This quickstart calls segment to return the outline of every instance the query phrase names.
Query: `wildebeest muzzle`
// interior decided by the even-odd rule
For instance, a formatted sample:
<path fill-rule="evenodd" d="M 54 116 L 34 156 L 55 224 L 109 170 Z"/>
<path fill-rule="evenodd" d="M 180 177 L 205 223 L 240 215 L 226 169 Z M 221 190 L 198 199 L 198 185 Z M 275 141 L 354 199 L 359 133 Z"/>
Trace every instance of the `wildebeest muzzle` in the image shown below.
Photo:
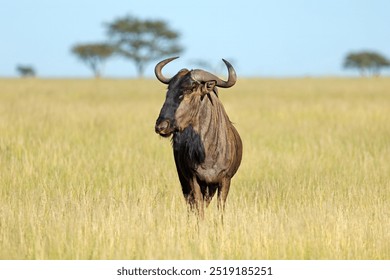
<path fill-rule="evenodd" d="M 155 132 L 159 134 L 160 136 L 165 137 L 169 137 L 174 131 L 174 127 L 172 123 L 173 122 L 167 119 L 159 118 L 158 118 L 156 122 L 155 128 Z"/>

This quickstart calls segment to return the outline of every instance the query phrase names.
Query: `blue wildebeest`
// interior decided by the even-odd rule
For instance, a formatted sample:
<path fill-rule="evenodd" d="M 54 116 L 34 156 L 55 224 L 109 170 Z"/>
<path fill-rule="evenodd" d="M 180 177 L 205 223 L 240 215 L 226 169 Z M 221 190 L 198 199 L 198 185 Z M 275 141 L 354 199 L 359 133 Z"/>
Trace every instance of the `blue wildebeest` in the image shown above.
<path fill-rule="evenodd" d="M 242 156 L 242 144 L 239 134 L 230 121 L 218 96 L 217 87 L 224 88 L 232 87 L 236 81 L 236 73 L 229 61 L 223 60 L 228 69 L 228 80 L 225 81 L 210 73 L 199 69 L 191 70 L 183 69 L 169 79 L 162 74 L 162 68 L 177 57 L 164 59 L 155 66 L 155 75 L 160 82 L 168 85 L 168 90 L 166 94 L 166 98 L 156 122 L 155 132 L 164 137 L 172 136 L 172 142 L 175 162 L 184 197 L 191 208 L 203 218 L 204 212 L 204 205 L 208 206 L 217 190 L 218 194 L 217 207 L 223 211 L 230 186 L 231 179 L 239 168 Z"/>

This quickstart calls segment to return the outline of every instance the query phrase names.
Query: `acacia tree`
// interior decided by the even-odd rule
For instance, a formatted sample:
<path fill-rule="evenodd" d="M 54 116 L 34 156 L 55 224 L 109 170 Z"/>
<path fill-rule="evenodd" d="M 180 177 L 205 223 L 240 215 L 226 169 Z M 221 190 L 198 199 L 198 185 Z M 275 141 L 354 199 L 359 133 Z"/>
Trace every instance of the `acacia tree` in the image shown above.
<path fill-rule="evenodd" d="M 179 33 L 170 29 L 166 22 L 159 20 L 142 20 L 129 16 L 117 19 L 110 23 L 107 24 L 107 31 L 110 38 L 117 47 L 116 50 L 118 54 L 134 62 L 139 76 L 142 77 L 146 67 L 149 62 L 168 56 L 178 54 L 182 51 L 182 47 L 178 44 Z"/>
<path fill-rule="evenodd" d="M 382 55 L 378 53 L 374 52 L 359 52 L 355 53 L 351 53 L 347 55 L 344 61 L 344 68 L 354 68 L 358 70 L 363 77 L 366 73 L 370 73 L 375 76 L 379 76 L 381 68 L 390 67 L 390 61 Z"/>
<path fill-rule="evenodd" d="M 36 72 L 32 66 L 26 65 L 17 65 L 16 68 L 16 70 L 21 77 L 35 77 L 36 73 Z"/>
<path fill-rule="evenodd" d="M 104 43 L 94 43 L 92 44 L 79 44 L 72 47 L 72 53 L 74 54 L 81 60 L 93 71 L 95 78 L 101 77 L 105 61 L 114 54 L 115 49 L 112 45 Z"/>

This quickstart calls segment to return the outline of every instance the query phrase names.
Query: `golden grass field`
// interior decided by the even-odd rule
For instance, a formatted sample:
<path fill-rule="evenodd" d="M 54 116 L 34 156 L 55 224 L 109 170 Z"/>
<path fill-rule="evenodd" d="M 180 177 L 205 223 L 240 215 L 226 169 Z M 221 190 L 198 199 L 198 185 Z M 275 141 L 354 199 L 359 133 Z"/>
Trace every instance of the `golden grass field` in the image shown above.
<path fill-rule="evenodd" d="M 390 78 L 359 79 L 303 78 L 299 79 L 240 79 L 235 87 L 220 91 L 220 97 L 242 137 L 244 152 L 241 168 L 233 179 L 223 223 L 218 214 L 215 199 L 205 213 L 205 220 L 200 222 L 192 215 L 188 215 L 175 169 L 170 141 L 155 135 L 154 124 L 165 97 L 165 86 L 155 80 L 70 80 L 0 79 L 0 259 L 390 259 Z"/>

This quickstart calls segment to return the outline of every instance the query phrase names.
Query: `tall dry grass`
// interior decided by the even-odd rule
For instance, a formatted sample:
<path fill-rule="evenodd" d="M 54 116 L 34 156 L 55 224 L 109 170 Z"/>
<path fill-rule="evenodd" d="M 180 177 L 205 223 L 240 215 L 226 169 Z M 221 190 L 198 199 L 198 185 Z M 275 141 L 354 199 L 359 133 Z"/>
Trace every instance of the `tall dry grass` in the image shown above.
<path fill-rule="evenodd" d="M 390 79 L 376 79 L 287 79 L 283 80 L 243 79 L 232 89 L 220 91 L 220 96 L 230 117 L 241 134 L 244 144 L 244 155 L 242 165 L 232 183 L 223 225 L 220 221 L 215 202 L 207 209 L 205 220 L 199 223 L 193 215 L 188 215 L 176 173 L 169 141 L 154 134 L 154 123 L 164 99 L 164 86 L 153 80 L 0 80 L 0 259 L 390 259 L 390 108 Z"/>

